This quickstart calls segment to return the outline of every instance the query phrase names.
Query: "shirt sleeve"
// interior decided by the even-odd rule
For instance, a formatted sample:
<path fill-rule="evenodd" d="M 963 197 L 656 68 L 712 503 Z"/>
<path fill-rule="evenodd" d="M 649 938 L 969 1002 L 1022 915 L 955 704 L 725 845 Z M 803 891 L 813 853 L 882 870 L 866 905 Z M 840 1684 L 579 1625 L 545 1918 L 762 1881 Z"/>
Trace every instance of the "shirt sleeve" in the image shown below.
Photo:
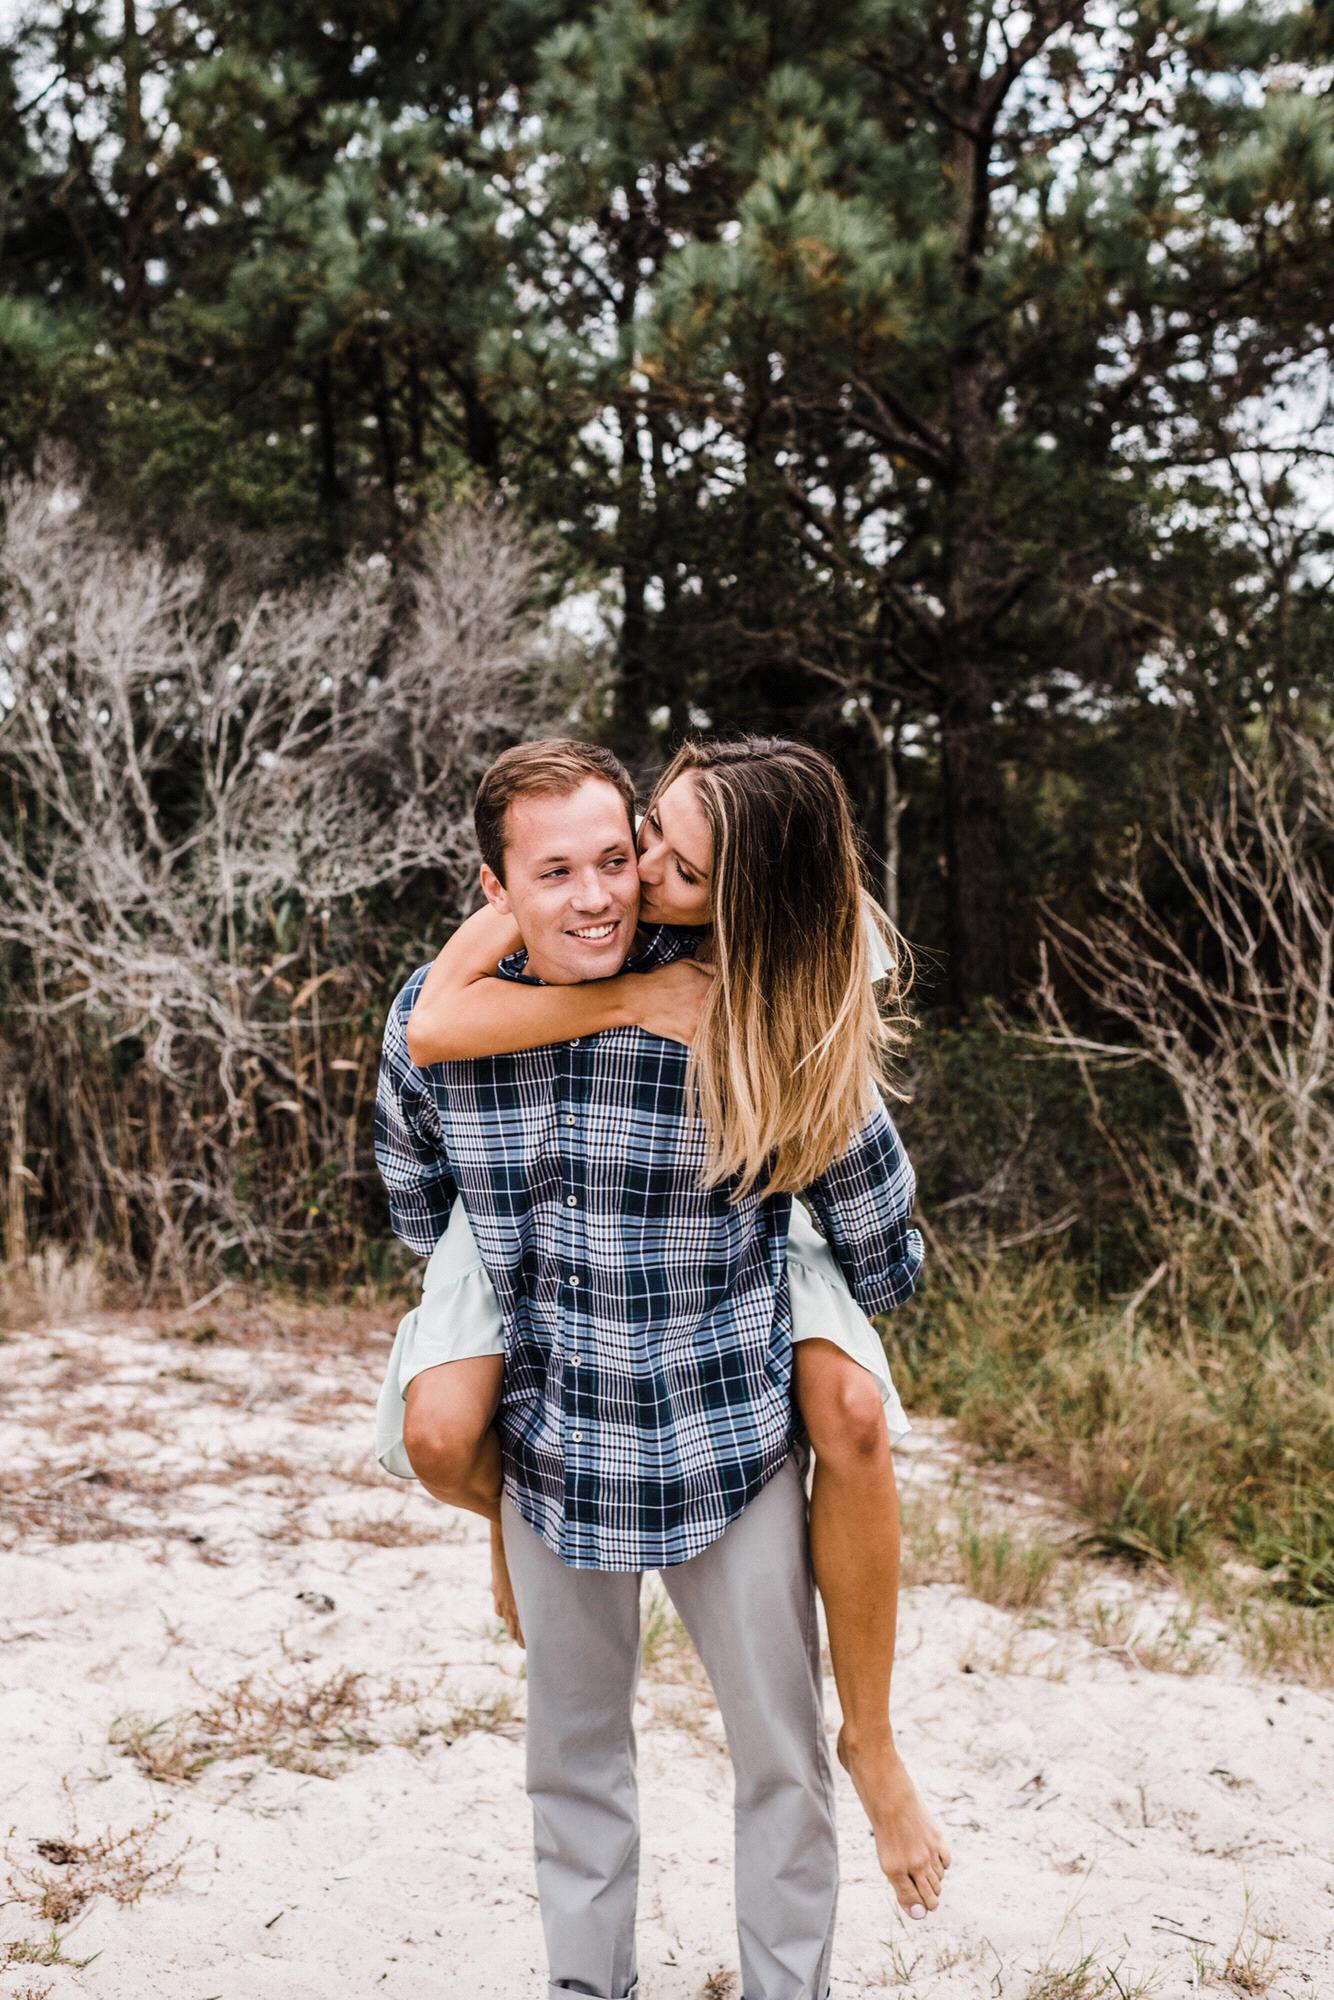
<path fill-rule="evenodd" d="M 820 1223 L 856 1301 L 868 1315 L 892 1311 L 914 1292 L 925 1256 L 921 1233 L 908 1225 L 915 1194 L 915 1174 L 884 1106 L 878 1104 L 849 1149 L 803 1192 Z"/>
<path fill-rule="evenodd" d="M 428 968 L 420 970 L 393 1002 L 386 1025 L 378 1078 L 375 1117 L 375 1154 L 387 1195 L 394 1234 L 418 1254 L 429 1256 L 445 1229 L 457 1192 L 444 1141 L 439 1116 L 427 1075 L 412 1062 L 407 1052 L 406 1023 Z"/>

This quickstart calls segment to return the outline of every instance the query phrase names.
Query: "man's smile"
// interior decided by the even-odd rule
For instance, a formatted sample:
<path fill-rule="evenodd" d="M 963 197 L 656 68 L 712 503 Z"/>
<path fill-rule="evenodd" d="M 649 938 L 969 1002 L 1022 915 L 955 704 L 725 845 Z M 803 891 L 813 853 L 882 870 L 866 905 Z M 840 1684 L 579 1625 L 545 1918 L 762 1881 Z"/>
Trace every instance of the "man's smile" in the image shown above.
<path fill-rule="evenodd" d="M 619 927 L 619 918 L 599 924 L 571 930 L 567 934 L 585 941 L 595 943 L 607 941 Z"/>

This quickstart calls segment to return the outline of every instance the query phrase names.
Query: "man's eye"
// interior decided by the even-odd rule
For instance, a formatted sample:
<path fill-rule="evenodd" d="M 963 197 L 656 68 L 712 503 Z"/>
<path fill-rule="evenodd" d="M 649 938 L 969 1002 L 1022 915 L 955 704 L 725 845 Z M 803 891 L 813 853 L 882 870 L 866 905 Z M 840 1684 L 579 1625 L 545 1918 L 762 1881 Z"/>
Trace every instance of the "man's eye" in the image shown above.
<path fill-rule="evenodd" d="M 565 869 L 556 869 L 547 872 L 542 875 L 541 879 L 545 881 L 555 880 L 564 875 Z"/>
<path fill-rule="evenodd" d="M 627 862 L 627 856 L 618 856 L 610 859 L 607 865 L 612 868 L 620 869 L 625 867 Z"/>

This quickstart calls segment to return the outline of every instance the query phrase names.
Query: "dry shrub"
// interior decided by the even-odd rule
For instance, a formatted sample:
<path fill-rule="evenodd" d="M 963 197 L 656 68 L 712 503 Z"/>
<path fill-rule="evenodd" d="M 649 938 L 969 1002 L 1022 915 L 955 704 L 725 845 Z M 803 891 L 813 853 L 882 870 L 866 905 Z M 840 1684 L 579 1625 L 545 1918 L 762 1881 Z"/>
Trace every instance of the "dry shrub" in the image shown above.
<path fill-rule="evenodd" d="M 469 1735 L 484 1734 L 512 1737 L 523 1728 L 523 1718 L 516 1713 L 514 1698 L 507 1689 L 498 1694 L 475 1701 L 465 1701 L 455 1704 L 442 1719 L 435 1721 L 419 1721 L 411 1732 L 400 1735 L 396 1740 L 405 1748 L 417 1748 L 429 1741 L 441 1738 L 448 1747 Z"/>
<path fill-rule="evenodd" d="M 1122 1042 L 1075 1031 L 1047 966 L 1035 997 L 1046 1051 L 1078 1064 L 1101 1131 L 1171 1269 L 1194 1235 L 1212 1239 L 1235 1306 L 1275 1301 L 1298 1336 L 1334 1295 L 1334 732 L 1316 736 L 1280 730 L 1251 752 L 1228 741 L 1229 765 L 1218 797 L 1178 808 L 1174 837 L 1157 845 L 1173 894 L 1165 896 L 1136 851 L 1117 880 L 1102 882 L 1105 909 L 1082 927 L 1048 909 L 1046 943 L 1101 1016 L 1128 1033 Z M 1187 1144 L 1181 1160 L 1135 1131 L 1121 1129 L 1101 1110 L 1097 1072 L 1125 1064 L 1147 1065 L 1169 1086 L 1179 1108 Z"/>
<path fill-rule="evenodd" d="M 388 1301 L 379 1291 L 364 1286 L 354 1297 L 330 1300 L 294 1297 L 274 1285 L 259 1289 L 231 1283 L 218 1287 L 206 1310 L 183 1314 L 164 1309 L 144 1311 L 143 1324 L 155 1327 L 161 1337 L 201 1347 L 219 1345 L 249 1349 L 261 1348 L 287 1352 L 294 1361 L 334 1360 L 379 1364 L 386 1358 L 392 1338 L 392 1325 L 403 1309 L 396 1290 Z"/>
<path fill-rule="evenodd" d="M 48 1326 L 80 1320 L 101 1309 L 107 1288 L 104 1261 L 98 1253 L 81 1252 L 57 1243 L 49 1243 L 37 1251 L 12 1259 L 0 1268 L 0 1313 L 6 1321 Z"/>
<path fill-rule="evenodd" d="M 325 1531 L 330 1539 L 388 1548 L 435 1545 L 457 1538 L 445 1531 L 452 1525 L 447 1519 L 439 1523 L 426 1519 L 413 1519 L 401 1514 L 383 1517 L 366 1514 L 357 1516 L 333 1516 L 325 1519 Z"/>
<path fill-rule="evenodd" d="M 333 1776 L 348 1753 L 379 1747 L 366 1728 L 374 1703 L 364 1675 L 342 1668 L 322 1681 L 285 1685 L 248 1675 L 231 1688 L 213 1692 L 198 1708 L 154 1722 L 134 1715 L 118 1718 L 112 1725 L 109 1741 L 133 1759 L 146 1776 L 163 1783 L 186 1783 L 217 1762 L 256 1759 L 265 1764 L 325 1777 Z"/>
<path fill-rule="evenodd" d="M 3 1222 L 8 1260 L 26 1257 L 31 1238 L 108 1243 L 122 1266 L 193 1297 L 204 1273 L 349 1264 L 375 1190 L 366 1141 L 384 1007 L 428 923 L 436 930 L 462 913 L 473 887 L 472 795 L 482 770 L 505 745 L 558 723 L 570 679 L 540 620 L 538 556 L 515 520 L 492 508 L 436 515 L 396 570 L 380 556 L 354 557 L 316 581 L 286 575 L 268 550 L 234 543 L 181 560 L 104 514 L 71 468 L 56 463 L 0 492 L 0 593 L 5 603 L 0 731 L 0 933 L 10 1045 L 0 1065 L 0 1157 L 9 1162 Z M 415 893 L 421 916 L 395 908 Z"/>
<path fill-rule="evenodd" d="M 188 1783 L 217 1763 L 252 1762 L 326 1778 L 335 1778 L 352 1754 L 373 1751 L 388 1742 L 411 1743 L 442 1736 L 448 1743 L 474 1732 L 506 1733 L 516 1726 L 509 1692 L 480 1701 L 450 1703 L 439 1676 L 420 1687 L 396 1680 L 378 1683 L 365 1674 L 341 1669 L 323 1679 L 285 1682 L 249 1674 L 230 1688 L 212 1691 L 192 1710 L 155 1721 L 129 1714 L 114 1722 L 108 1740 L 136 1763 L 146 1776 L 162 1783 Z M 419 1712 L 419 1719 L 408 1733 L 378 1718 L 407 1706 Z M 420 1717 L 423 1703 L 445 1702 L 444 1715 Z"/>
<path fill-rule="evenodd" d="M 106 1895 L 121 1906 L 135 1903 L 148 1887 L 168 1888 L 178 1880 L 190 1841 L 170 1858 L 149 1862 L 148 1850 L 167 1815 L 158 1810 L 143 1826 L 133 1827 L 118 1835 L 107 1832 L 86 1841 L 76 1836 L 37 1839 L 34 1846 L 46 1867 L 15 1863 L 9 1846 L 5 1856 L 11 1867 L 10 1886 L 16 1899 L 35 1907 L 39 1916 L 54 1924 L 66 1924 L 97 1895 Z"/>
<path fill-rule="evenodd" d="M 131 1540 L 161 1533 L 157 1522 L 139 1520 L 125 1512 L 126 1497 L 136 1502 L 151 1496 L 154 1488 L 106 1469 L 78 1467 L 73 1472 L 55 1475 L 29 1467 L 7 1467 L 0 1471 L 0 1545 L 10 1549 L 29 1536 L 56 1546 L 89 1541 Z"/>

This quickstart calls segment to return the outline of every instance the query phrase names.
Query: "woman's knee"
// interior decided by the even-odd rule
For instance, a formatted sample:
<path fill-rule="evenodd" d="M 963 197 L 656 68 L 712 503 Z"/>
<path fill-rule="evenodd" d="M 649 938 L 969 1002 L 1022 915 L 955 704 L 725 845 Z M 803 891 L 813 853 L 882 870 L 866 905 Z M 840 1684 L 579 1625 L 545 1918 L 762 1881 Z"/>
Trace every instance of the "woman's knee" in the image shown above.
<path fill-rule="evenodd" d="M 437 1395 L 414 1393 L 415 1384 L 410 1385 L 404 1413 L 404 1449 L 416 1475 L 436 1486 L 465 1485 L 480 1451 L 487 1426 L 480 1423 L 475 1410 L 457 1408 Z"/>
<path fill-rule="evenodd" d="M 864 1463 L 889 1452 L 888 1433 L 879 1386 L 870 1372 L 846 1356 L 798 1376 L 798 1396 L 802 1416 L 816 1456 L 829 1463 Z"/>

